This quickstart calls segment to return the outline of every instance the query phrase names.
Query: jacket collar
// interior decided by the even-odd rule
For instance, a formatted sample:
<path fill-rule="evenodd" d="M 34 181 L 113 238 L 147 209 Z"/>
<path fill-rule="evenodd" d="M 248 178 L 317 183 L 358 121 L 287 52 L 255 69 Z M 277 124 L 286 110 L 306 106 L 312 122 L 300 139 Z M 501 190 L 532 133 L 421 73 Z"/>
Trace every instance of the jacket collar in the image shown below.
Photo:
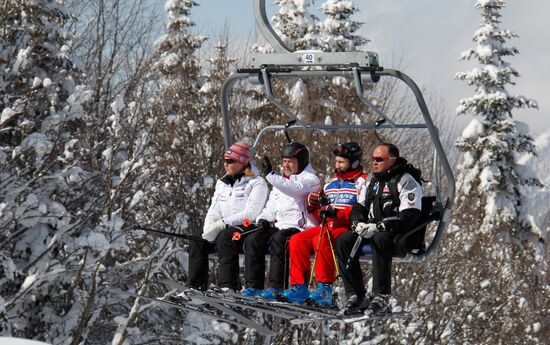
<path fill-rule="evenodd" d="M 220 180 L 224 183 L 231 186 L 234 186 L 235 183 L 240 181 L 245 174 L 242 172 L 235 175 L 224 175 Z"/>
<path fill-rule="evenodd" d="M 345 173 L 341 173 L 336 170 L 334 171 L 335 173 L 335 177 L 342 180 L 354 180 L 361 176 L 363 173 L 363 168 L 364 167 L 360 166 L 350 171 L 346 171 Z"/>
<path fill-rule="evenodd" d="M 394 165 L 391 166 L 387 171 L 376 173 L 374 173 L 375 178 L 379 181 L 389 181 L 392 177 L 402 173 L 405 171 L 407 164 L 407 160 L 401 157 L 398 157 Z"/>

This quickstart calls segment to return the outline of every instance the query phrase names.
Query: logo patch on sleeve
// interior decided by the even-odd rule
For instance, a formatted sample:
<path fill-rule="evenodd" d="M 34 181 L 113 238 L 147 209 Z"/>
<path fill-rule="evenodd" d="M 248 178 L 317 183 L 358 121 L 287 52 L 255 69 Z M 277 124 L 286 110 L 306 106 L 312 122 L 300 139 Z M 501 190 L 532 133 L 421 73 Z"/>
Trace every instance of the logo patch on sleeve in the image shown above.
<path fill-rule="evenodd" d="M 407 196 L 408 200 L 412 201 L 415 200 L 415 194 L 413 192 L 409 192 Z"/>

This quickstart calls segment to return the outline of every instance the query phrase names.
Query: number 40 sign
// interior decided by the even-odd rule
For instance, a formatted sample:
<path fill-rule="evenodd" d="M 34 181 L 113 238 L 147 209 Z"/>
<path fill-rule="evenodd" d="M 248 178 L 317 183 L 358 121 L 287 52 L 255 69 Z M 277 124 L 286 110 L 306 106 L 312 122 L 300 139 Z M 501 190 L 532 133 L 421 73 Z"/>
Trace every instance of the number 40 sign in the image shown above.
<path fill-rule="evenodd" d="M 305 53 L 307 54 L 303 54 L 302 59 L 304 63 L 309 64 L 313 64 L 315 61 L 315 55 L 311 53 Z"/>

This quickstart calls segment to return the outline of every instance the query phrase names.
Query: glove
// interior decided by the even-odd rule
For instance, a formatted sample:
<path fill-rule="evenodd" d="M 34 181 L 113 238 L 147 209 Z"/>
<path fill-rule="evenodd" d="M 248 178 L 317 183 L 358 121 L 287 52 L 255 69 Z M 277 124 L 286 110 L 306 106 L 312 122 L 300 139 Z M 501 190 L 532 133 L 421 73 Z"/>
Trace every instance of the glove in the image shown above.
<path fill-rule="evenodd" d="M 202 238 L 210 242 L 214 242 L 218 236 L 221 231 L 227 227 L 223 221 L 224 220 L 213 221 L 206 229 L 206 221 L 205 224 L 205 229 L 204 229 L 202 234 Z"/>
<path fill-rule="evenodd" d="M 266 176 L 272 172 L 273 171 L 271 163 L 268 157 L 266 156 L 264 156 L 261 164 L 262 168 L 263 175 Z"/>
<path fill-rule="evenodd" d="M 216 221 L 211 218 L 206 218 L 204 222 L 203 229 L 203 233 L 207 231 L 211 225 Z"/>
<path fill-rule="evenodd" d="M 329 204 L 328 199 L 323 189 L 319 192 L 318 199 L 319 205 L 322 207 L 327 206 Z"/>
<path fill-rule="evenodd" d="M 359 222 L 355 227 L 355 232 L 360 236 L 366 239 L 370 239 L 374 234 L 375 233 L 381 231 L 376 223 L 369 223 Z"/>
<path fill-rule="evenodd" d="M 261 230 L 266 230 L 270 228 L 271 228 L 271 222 L 270 222 L 267 220 L 263 219 L 259 219 L 257 222 L 257 227 L 263 229 Z"/>
<path fill-rule="evenodd" d="M 332 219 L 330 218 L 335 218 L 338 212 L 339 211 L 335 208 L 331 207 L 327 207 L 326 209 L 320 211 L 319 214 L 320 218 L 323 219 L 327 218 Z"/>
<path fill-rule="evenodd" d="M 320 208 L 319 199 L 319 193 L 315 193 L 313 192 L 309 194 L 307 198 L 307 209 L 309 213 L 313 213 L 314 212 L 318 209 Z"/>

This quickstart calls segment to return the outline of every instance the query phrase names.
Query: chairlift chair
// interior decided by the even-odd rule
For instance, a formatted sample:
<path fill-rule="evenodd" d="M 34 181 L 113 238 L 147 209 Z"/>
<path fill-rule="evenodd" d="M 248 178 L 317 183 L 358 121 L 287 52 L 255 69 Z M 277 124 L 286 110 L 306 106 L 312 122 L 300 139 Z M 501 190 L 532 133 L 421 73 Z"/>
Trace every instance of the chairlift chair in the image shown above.
<path fill-rule="evenodd" d="M 251 149 L 253 155 L 261 139 L 269 131 L 286 131 L 290 129 L 312 130 L 316 131 L 398 129 L 427 129 L 434 149 L 433 169 L 434 173 L 435 201 L 432 214 L 437 227 L 433 238 L 428 247 L 418 251 L 407 250 L 396 257 L 396 261 L 407 262 L 420 262 L 434 254 L 442 240 L 445 229 L 448 225 L 455 195 L 455 179 L 439 138 L 438 130 L 434 124 L 420 89 L 409 76 L 398 70 L 384 68 L 379 65 L 378 53 L 372 52 L 333 52 L 311 51 L 291 51 L 274 31 L 267 17 L 265 0 L 253 0 L 255 17 L 259 29 L 275 52 L 268 54 L 253 54 L 249 66 L 239 69 L 225 80 L 221 90 L 221 111 L 224 135 L 224 143 L 227 149 L 232 143 L 232 134 L 229 117 L 229 93 L 237 80 L 247 80 L 253 84 L 262 86 L 268 100 L 289 117 L 289 122 L 285 124 L 267 126 L 259 132 Z M 305 123 L 272 93 L 272 80 L 279 78 L 318 78 L 320 77 L 336 78 L 341 77 L 353 80 L 358 98 L 381 120 L 374 123 L 353 125 L 347 124 L 315 124 Z M 376 83 L 382 78 L 398 78 L 411 90 L 414 95 L 424 123 L 410 123 L 404 124 L 396 123 L 369 100 L 362 87 L 362 82 Z M 442 196 L 440 175 L 441 169 L 446 180 L 446 193 Z M 310 66 L 317 67 L 313 69 L 305 69 Z M 361 257 L 369 259 L 369 255 Z M 409 233 L 404 236 L 413 235 Z"/>

